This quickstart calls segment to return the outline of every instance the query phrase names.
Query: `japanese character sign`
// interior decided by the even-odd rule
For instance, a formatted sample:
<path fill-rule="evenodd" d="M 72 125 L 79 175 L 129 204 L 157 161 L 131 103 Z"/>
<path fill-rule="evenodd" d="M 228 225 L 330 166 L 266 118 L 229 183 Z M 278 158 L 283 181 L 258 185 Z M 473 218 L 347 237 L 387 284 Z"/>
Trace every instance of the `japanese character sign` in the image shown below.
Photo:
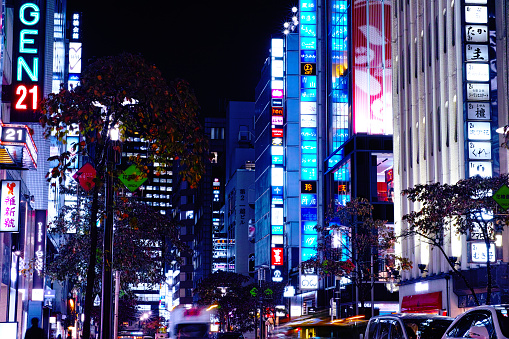
<path fill-rule="evenodd" d="M 21 185 L 19 180 L 2 180 L 1 192 L 0 213 L 1 213 L 0 222 L 0 232 L 19 232 L 19 211 L 20 189 L 20 185 Z"/>
<path fill-rule="evenodd" d="M 272 256 L 271 265 L 280 266 L 278 265 L 283 265 L 283 248 L 273 247 L 272 249 L 271 247 Z"/>

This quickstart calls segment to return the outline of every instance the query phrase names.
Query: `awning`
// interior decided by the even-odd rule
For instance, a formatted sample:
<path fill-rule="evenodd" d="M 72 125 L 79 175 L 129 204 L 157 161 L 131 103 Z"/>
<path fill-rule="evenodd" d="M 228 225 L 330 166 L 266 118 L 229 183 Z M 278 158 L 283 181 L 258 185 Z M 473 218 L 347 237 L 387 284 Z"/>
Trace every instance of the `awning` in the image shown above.
<path fill-rule="evenodd" d="M 442 309 L 442 291 L 437 292 L 407 296 L 404 296 L 402 301 L 401 308 L 401 313 L 434 313 Z"/>

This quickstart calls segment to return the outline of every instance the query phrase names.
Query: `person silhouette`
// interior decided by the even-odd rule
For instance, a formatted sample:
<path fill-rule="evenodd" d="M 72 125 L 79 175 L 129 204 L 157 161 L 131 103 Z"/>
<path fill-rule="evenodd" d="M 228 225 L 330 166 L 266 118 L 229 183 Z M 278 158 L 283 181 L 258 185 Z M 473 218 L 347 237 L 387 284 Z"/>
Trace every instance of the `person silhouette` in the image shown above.
<path fill-rule="evenodd" d="M 35 317 L 31 319 L 31 322 L 32 326 L 28 329 L 27 330 L 25 334 L 25 339 L 48 339 L 44 330 L 38 326 L 39 320 L 39 319 Z"/>

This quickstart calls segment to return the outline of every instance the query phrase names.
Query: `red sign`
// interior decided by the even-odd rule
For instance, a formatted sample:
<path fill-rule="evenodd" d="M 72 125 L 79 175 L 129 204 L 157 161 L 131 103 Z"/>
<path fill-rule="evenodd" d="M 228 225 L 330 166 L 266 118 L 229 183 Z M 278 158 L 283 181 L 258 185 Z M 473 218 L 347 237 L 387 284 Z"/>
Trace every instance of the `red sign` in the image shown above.
<path fill-rule="evenodd" d="M 96 178 L 96 171 L 94 167 L 89 163 L 87 163 L 81 167 L 73 176 L 73 177 L 86 192 L 89 192 L 95 185 L 94 179 Z"/>
<path fill-rule="evenodd" d="M 276 248 L 271 248 L 271 265 L 278 266 L 284 265 L 283 264 L 283 248 L 282 248 L 274 247 Z"/>
<path fill-rule="evenodd" d="M 283 129 L 272 129 L 272 137 L 283 137 Z"/>

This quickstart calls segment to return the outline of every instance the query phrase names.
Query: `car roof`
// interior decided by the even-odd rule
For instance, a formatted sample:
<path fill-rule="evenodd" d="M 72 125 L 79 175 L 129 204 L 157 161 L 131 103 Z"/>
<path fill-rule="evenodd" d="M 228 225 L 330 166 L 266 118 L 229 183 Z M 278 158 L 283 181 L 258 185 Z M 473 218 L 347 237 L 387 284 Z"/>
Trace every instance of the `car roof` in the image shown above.
<path fill-rule="evenodd" d="M 509 308 L 509 304 L 498 304 L 494 305 L 484 305 L 476 306 L 472 308 L 467 310 L 466 312 L 467 312 L 474 310 L 485 309 L 493 310 L 491 309 L 505 308 Z"/>
<path fill-rule="evenodd" d="M 448 320 L 452 320 L 455 318 L 450 317 L 433 314 L 419 313 L 394 313 L 396 314 L 379 315 L 371 318 L 371 319 L 390 318 L 388 317 L 403 319 L 427 319 Z"/>

